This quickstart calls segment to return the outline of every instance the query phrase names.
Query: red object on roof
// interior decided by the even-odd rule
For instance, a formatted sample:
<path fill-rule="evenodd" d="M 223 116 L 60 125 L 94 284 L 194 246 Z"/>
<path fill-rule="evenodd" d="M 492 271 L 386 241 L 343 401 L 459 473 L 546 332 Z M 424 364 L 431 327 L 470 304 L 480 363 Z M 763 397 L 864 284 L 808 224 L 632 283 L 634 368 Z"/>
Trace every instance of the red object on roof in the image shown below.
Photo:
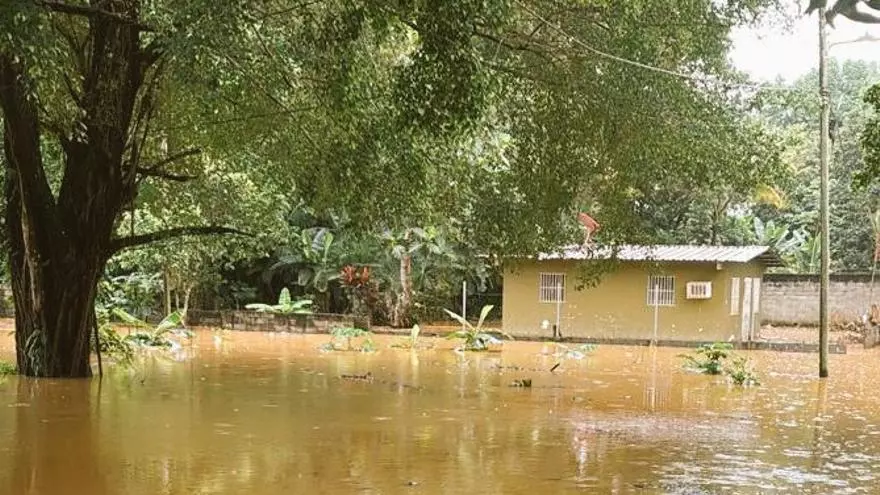
<path fill-rule="evenodd" d="M 578 214 L 578 220 L 584 227 L 589 235 L 595 232 L 600 229 L 600 224 L 594 219 L 586 213 L 582 212 Z"/>

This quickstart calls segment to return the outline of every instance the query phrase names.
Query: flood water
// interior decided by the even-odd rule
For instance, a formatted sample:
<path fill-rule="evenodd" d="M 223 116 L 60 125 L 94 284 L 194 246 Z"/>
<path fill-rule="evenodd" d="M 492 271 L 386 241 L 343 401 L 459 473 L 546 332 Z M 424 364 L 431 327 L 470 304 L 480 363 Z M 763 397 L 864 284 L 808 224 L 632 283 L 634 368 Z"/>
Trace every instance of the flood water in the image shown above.
<path fill-rule="evenodd" d="M 679 349 L 601 346 L 583 360 L 565 360 L 552 374 L 548 370 L 559 360 L 541 354 L 542 343 L 509 342 L 502 353 L 460 356 L 450 350 L 451 342 L 439 341 L 436 350 L 414 352 L 387 348 L 391 338 L 380 338 L 377 354 L 323 353 L 316 349 L 330 337 L 256 333 L 216 333 L 203 331 L 183 356 L 150 358 L 132 371 L 113 370 L 101 381 L 0 379 L 0 494 L 339 494 L 728 493 L 875 493 L 880 485 L 880 352 L 860 351 L 831 356 L 831 378 L 823 383 L 816 379 L 816 355 L 750 352 L 764 385 L 750 389 L 732 388 L 717 378 L 683 373 Z M 509 387 L 511 381 L 531 377 L 533 388 Z M 339 376 L 372 373 L 372 381 L 343 379 Z M 11 357 L 10 341 L 0 341 L 0 357 Z"/>

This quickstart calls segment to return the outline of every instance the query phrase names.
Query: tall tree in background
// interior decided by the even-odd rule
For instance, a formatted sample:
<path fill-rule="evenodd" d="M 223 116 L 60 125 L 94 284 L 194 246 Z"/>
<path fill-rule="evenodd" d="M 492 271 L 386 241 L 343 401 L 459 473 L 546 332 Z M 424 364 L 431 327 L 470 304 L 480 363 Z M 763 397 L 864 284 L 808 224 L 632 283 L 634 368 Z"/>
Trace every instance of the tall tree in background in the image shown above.
<path fill-rule="evenodd" d="M 870 217 L 879 205 L 880 187 L 870 179 L 873 175 L 869 141 L 863 131 L 872 129 L 869 88 L 880 79 L 880 67 L 875 63 L 855 61 L 838 62 L 831 60 L 829 64 L 829 87 L 836 96 L 832 101 L 832 158 L 830 172 L 831 235 L 830 239 L 833 269 L 839 271 L 867 271 L 871 268 L 874 237 Z M 774 91 L 761 96 L 761 116 L 784 136 L 787 149 L 783 157 L 785 172 L 779 186 L 785 201 L 782 207 L 757 206 L 753 212 L 765 221 L 774 221 L 777 225 L 785 226 L 792 232 L 803 232 L 807 241 L 818 235 L 818 201 L 819 179 L 816 174 L 818 154 L 814 132 L 819 103 L 815 90 L 819 75 L 814 71 L 791 83 L 789 92 Z M 806 241 L 803 248 L 808 251 L 814 246 Z"/>

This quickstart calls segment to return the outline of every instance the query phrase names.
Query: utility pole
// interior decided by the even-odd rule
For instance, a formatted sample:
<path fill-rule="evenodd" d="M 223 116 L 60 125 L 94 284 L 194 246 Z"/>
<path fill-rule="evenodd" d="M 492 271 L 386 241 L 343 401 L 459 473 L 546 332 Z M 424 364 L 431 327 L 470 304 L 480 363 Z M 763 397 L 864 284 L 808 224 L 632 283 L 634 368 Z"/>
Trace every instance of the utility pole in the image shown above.
<path fill-rule="evenodd" d="M 826 36 L 826 26 L 825 7 L 818 8 L 819 28 L 819 92 L 821 108 L 820 123 L 819 159 L 820 163 L 820 254 L 821 258 L 820 271 L 819 332 L 819 378 L 828 378 L 828 292 L 830 281 L 830 257 L 829 200 L 829 142 L 830 96 L 828 87 L 827 66 L 827 56 L 828 48 Z"/>

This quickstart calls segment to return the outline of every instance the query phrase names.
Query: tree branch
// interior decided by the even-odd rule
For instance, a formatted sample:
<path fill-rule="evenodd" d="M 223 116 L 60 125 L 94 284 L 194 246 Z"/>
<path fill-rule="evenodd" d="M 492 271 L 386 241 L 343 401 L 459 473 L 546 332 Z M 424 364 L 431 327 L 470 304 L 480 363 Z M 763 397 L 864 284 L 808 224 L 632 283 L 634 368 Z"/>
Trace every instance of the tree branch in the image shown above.
<path fill-rule="evenodd" d="M 145 177 L 153 177 L 178 182 L 186 182 L 197 179 L 199 177 L 197 176 L 170 173 L 152 169 L 137 168 L 137 173 Z"/>
<path fill-rule="evenodd" d="M 230 234 L 244 236 L 251 236 L 251 234 L 230 227 L 216 226 L 190 226 L 184 227 L 171 228 L 149 233 L 116 238 L 112 240 L 109 249 L 111 254 L 125 249 L 185 236 L 196 236 Z"/>
<path fill-rule="evenodd" d="M 203 151 L 198 148 L 191 148 L 172 155 L 156 163 L 140 169 L 138 171 L 144 175 L 149 175 L 143 172 L 154 172 L 176 161 L 199 154 Z"/>
<path fill-rule="evenodd" d="M 46 9 L 55 12 L 85 17 L 93 17 L 97 16 L 120 23 L 132 26 L 142 31 L 156 31 L 153 27 L 139 22 L 138 20 L 130 18 L 118 13 L 109 11 L 92 6 L 78 5 L 72 5 L 60 0 L 33 0 L 35 5 Z"/>

